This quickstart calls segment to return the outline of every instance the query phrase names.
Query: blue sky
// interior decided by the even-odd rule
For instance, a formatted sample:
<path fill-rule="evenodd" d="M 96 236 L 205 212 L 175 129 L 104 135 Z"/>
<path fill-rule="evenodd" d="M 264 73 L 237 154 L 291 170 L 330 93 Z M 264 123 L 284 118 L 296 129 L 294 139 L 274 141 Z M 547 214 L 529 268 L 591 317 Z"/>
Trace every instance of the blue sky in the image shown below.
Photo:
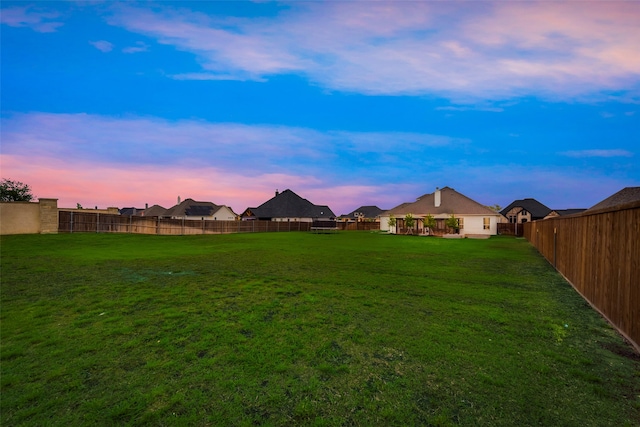
<path fill-rule="evenodd" d="M 173 206 L 178 196 L 228 205 L 238 212 L 268 200 L 276 190 L 290 189 L 314 203 L 329 205 L 336 214 L 347 213 L 362 205 L 376 205 L 386 210 L 447 185 L 483 204 L 505 206 L 517 199 L 532 197 L 554 209 L 589 207 L 624 187 L 640 186 L 640 4 L 636 2 L 168 2 L 1 2 L 1 176 L 30 184 L 36 197 L 58 197 L 60 206 Z"/>

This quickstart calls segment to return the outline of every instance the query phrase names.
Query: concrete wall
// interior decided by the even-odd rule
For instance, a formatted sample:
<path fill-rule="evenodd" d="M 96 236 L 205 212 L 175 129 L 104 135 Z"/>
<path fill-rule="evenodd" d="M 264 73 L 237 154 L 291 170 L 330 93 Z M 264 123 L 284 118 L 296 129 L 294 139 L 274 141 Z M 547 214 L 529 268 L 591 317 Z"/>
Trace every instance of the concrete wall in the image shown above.
<path fill-rule="evenodd" d="M 6 202 L 0 203 L 0 235 L 23 234 L 58 233 L 58 216 L 57 199 L 39 199 L 39 202 Z"/>

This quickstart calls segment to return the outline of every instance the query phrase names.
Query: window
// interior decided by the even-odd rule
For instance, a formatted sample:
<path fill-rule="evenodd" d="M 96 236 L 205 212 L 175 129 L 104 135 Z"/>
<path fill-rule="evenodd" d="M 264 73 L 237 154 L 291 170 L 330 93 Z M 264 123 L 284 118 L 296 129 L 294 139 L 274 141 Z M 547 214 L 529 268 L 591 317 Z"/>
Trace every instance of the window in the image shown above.
<path fill-rule="evenodd" d="M 490 218 L 488 217 L 484 217 L 483 220 L 483 229 L 487 230 L 490 229 Z"/>
<path fill-rule="evenodd" d="M 463 218 L 457 218 L 458 222 L 458 225 L 459 229 L 463 229 L 464 227 L 463 228 L 464 223 Z"/>

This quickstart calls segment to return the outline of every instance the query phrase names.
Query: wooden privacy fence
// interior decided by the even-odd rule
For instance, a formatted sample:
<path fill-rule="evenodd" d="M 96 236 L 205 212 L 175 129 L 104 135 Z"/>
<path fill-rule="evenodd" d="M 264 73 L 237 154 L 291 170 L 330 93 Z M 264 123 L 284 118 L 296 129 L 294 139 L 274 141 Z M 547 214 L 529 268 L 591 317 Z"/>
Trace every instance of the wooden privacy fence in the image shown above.
<path fill-rule="evenodd" d="M 640 352 L 640 201 L 612 208 L 565 217 L 558 217 L 524 224 L 524 236 L 572 285 L 587 301 L 610 321 Z"/>
<path fill-rule="evenodd" d="M 339 230 L 358 231 L 373 231 L 380 230 L 380 223 L 372 221 L 363 221 L 361 222 L 336 222 L 336 226 Z"/>
<path fill-rule="evenodd" d="M 497 223 L 497 235 L 511 235 L 515 236 L 522 237 L 524 233 L 524 228 L 523 224 L 513 223 Z"/>
<path fill-rule="evenodd" d="M 123 233 L 173 235 L 212 234 L 266 232 L 310 231 L 311 223 L 296 221 L 262 221 L 258 220 L 244 221 L 222 221 L 175 219 L 160 219 L 156 217 L 128 216 L 78 212 L 59 211 L 59 217 L 58 233 L 90 232 L 101 233 Z"/>

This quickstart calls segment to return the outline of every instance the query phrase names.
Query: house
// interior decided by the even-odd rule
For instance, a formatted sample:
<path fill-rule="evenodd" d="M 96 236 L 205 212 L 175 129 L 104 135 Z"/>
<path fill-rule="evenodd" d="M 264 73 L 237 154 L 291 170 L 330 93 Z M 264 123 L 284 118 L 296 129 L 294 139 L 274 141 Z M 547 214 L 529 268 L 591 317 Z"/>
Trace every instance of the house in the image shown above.
<path fill-rule="evenodd" d="M 251 207 L 246 209 L 241 216 L 243 220 L 292 221 L 311 222 L 321 220 L 331 220 L 335 219 L 335 215 L 327 205 L 316 205 L 298 195 L 289 189 L 282 192 L 276 191 L 274 197 L 257 207 Z"/>
<path fill-rule="evenodd" d="M 635 202 L 640 202 L 640 187 L 626 187 L 621 190 L 605 199 L 593 206 L 589 208 L 586 212 L 592 212 L 597 210 L 606 209 Z"/>
<path fill-rule="evenodd" d="M 145 209 L 142 214 L 143 216 L 152 217 L 161 217 L 167 210 L 167 209 L 159 205 L 155 204 L 155 205 Z"/>
<path fill-rule="evenodd" d="M 497 223 L 505 219 L 502 215 L 460 193 L 449 187 L 445 187 L 441 189 L 437 188 L 435 192 L 420 196 L 414 203 L 404 203 L 381 214 L 380 219 L 380 230 L 390 230 L 389 221 L 392 215 L 397 220 L 396 231 L 404 229 L 404 218 L 410 213 L 416 221 L 413 230 L 418 233 L 425 233 L 421 219 L 429 215 L 433 216 L 436 221 L 436 228 L 432 230 L 435 234 L 442 235 L 450 231 L 446 225 L 446 221 L 453 216 L 457 220 L 460 236 L 488 236 L 497 234 Z"/>
<path fill-rule="evenodd" d="M 236 219 L 237 215 L 228 207 L 224 205 L 217 205 L 211 202 L 196 201 L 192 199 L 188 198 L 181 202 L 178 198 L 178 204 L 162 212 L 158 209 L 154 211 L 159 218 L 183 219 L 210 220 L 220 220 L 231 221 Z"/>
<path fill-rule="evenodd" d="M 361 206 L 350 213 L 345 215 L 341 215 L 338 219 L 344 222 L 351 222 L 374 221 L 379 221 L 379 215 L 385 211 L 376 206 Z"/>
<path fill-rule="evenodd" d="M 553 210 L 533 198 L 527 198 L 515 201 L 499 212 L 511 223 L 523 223 L 543 219 L 549 215 Z"/>

